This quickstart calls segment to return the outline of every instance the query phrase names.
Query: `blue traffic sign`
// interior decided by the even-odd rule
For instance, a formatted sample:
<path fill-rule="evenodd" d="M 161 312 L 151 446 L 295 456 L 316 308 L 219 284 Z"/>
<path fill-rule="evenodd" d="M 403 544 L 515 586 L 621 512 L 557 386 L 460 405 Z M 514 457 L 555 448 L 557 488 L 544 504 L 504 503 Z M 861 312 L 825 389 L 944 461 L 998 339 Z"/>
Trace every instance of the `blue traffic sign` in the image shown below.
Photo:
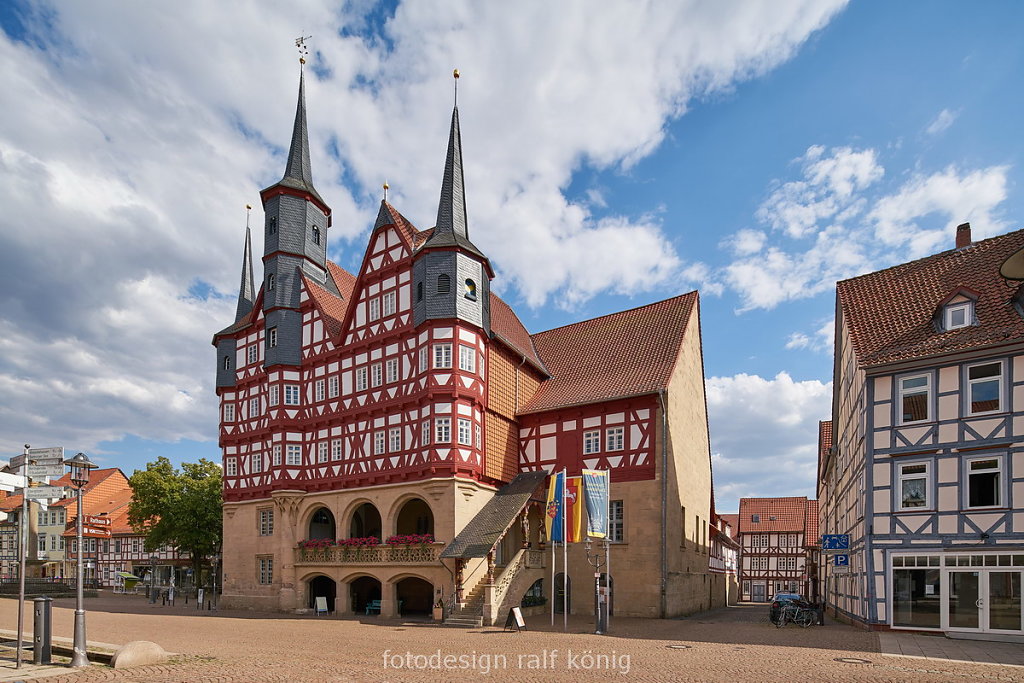
<path fill-rule="evenodd" d="M 824 551 L 849 550 L 850 546 L 850 538 L 849 534 L 823 534 L 821 537 L 821 549 Z"/>
<path fill-rule="evenodd" d="M 849 554 L 835 554 L 834 557 L 834 566 L 839 567 L 850 567 L 850 558 Z"/>

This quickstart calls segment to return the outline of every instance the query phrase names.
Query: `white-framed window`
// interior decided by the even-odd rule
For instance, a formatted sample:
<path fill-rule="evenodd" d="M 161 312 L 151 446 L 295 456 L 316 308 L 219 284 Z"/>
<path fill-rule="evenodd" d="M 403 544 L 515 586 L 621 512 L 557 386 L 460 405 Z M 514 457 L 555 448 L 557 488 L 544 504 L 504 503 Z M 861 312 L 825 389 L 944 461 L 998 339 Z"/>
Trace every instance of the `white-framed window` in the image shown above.
<path fill-rule="evenodd" d="M 273 508 L 262 508 L 258 510 L 258 534 L 261 536 L 268 536 L 273 535 L 274 521 Z"/>
<path fill-rule="evenodd" d="M 950 304 L 945 307 L 944 316 L 944 325 L 946 331 L 969 326 L 972 324 L 972 309 L 973 307 L 971 302 L 961 302 L 963 303 Z"/>
<path fill-rule="evenodd" d="M 365 391 L 367 388 L 367 380 L 368 372 L 367 368 L 364 366 L 356 369 L 355 374 L 355 391 Z"/>
<path fill-rule="evenodd" d="M 328 378 L 328 398 L 334 398 L 339 396 L 339 378 L 336 374 Z"/>
<path fill-rule="evenodd" d="M 262 453 L 251 453 L 250 456 L 250 473 L 258 473 L 262 471 Z"/>
<path fill-rule="evenodd" d="M 269 388 L 269 402 L 268 400 L 270 406 L 277 406 L 280 402 L 280 387 L 277 385 L 271 385 Z"/>
<path fill-rule="evenodd" d="M 793 571 L 797 569 L 797 559 L 794 557 L 781 557 L 779 560 L 779 569 L 785 571 Z"/>
<path fill-rule="evenodd" d="M 386 435 L 384 431 L 378 431 L 374 433 L 374 454 L 377 455 L 384 454 L 386 447 Z"/>
<path fill-rule="evenodd" d="M 421 445 L 424 446 L 431 444 L 431 428 L 430 421 L 428 420 L 422 423 L 421 428 Z"/>
<path fill-rule="evenodd" d="M 225 403 L 223 407 L 223 422 L 235 422 L 235 407 L 234 403 Z"/>
<path fill-rule="evenodd" d="M 390 358 L 385 361 L 385 365 L 386 383 L 394 383 L 398 381 L 399 377 L 399 360 L 396 358 Z"/>
<path fill-rule="evenodd" d="M 368 306 L 368 317 L 371 322 L 380 318 L 380 299 L 376 297 L 369 299 Z"/>
<path fill-rule="evenodd" d="M 277 347 L 278 343 L 278 330 L 276 326 L 268 329 L 267 334 L 267 344 L 269 348 L 273 348 Z"/>
<path fill-rule="evenodd" d="M 262 556 L 257 558 L 258 566 L 258 583 L 264 585 L 268 585 L 273 583 L 273 557 Z"/>
<path fill-rule="evenodd" d="M 391 427 L 388 432 L 388 448 L 389 452 L 397 452 L 402 450 L 401 427 Z"/>
<path fill-rule="evenodd" d="M 418 364 L 420 373 L 426 372 L 428 368 L 428 346 L 424 346 L 418 349 Z"/>
<path fill-rule="evenodd" d="M 898 382 L 899 391 L 898 404 L 900 424 L 907 424 L 930 421 L 931 417 L 931 406 L 932 402 L 931 391 L 931 374 L 916 375 L 901 377 Z"/>
<path fill-rule="evenodd" d="M 769 534 L 756 534 L 751 537 L 751 543 L 752 547 L 757 548 L 767 548 L 769 544 Z"/>
<path fill-rule="evenodd" d="M 231 360 L 230 356 L 224 355 L 222 365 L 223 370 L 227 371 L 231 370 Z"/>
<path fill-rule="evenodd" d="M 382 316 L 389 316 L 394 314 L 396 310 L 396 292 L 393 290 L 383 293 L 382 298 Z"/>
<path fill-rule="evenodd" d="M 966 508 L 978 508 L 999 507 L 1004 506 L 1002 486 L 1003 479 L 1002 474 L 1003 457 L 999 456 L 983 456 L 965 459 L 966 477 Z"/>
<path fill-rule="evenodd" d="M 768 558 L 764 556 L 752 556 L 751 559 L 751 569 L 755 571 L 766 571 L 768 568 Z"/>
<path fill-rule="evenodd" d="M 620 426 L 618 427 L 611 427 L 606 429 L 605 431 L 606 451 L 624 450 L 624 428 Z"/>
<path fill-rule="evenodd" d="M 288 444 L 286 452 L 286 465 L 302 465 L 302 449 L 301 445 Z"/>
<path fill-rule="evenodd" d="M 228 476 L 237 476 L 237 461 L 235 457 L 230 457 L 225 459 L 225 474 Z"/>
<path fill-rule="evenodd" d="M 247 363 L 250 364 L 256 363 L 258 359 L 258 347 L 255 343 L 247 347 Z"/>
<path fill-rule="evenodd" d="M 457 436 L 459 445 L 472 445 L 472 423 L 470 419 L 464 418 L 458 418 L 457 424 L 458 432 Z"/>
<path fill-rule="evenodd" d="M 328 455 L 329 443 L 326 441 L 322 441 L 318 443 L 318 463 L 324 463 L 328 461 Z"/>
<path fill-rule="evenodd" d="M 452 343 L 439 343 L 433 345 L 434 356 L 433 367 L 436 369 L 452 368 Z"/>
<path fill-rule="evenodd" d="M 467 345 L 461 344 L 459 346 L 459 366 L 460 370 L 472 373 L 475 373 L 476 359 L 476 348 Z"/>
<path fill-rule="evenodd" d="M 967 365 L 967 389 L 966 406 L 968 415 L 975 415 L 1002 411 L 1002 369 L 1003 365 L 1000 361 Z"/>
<path fill-rule="evenodd" d="M 325 379 L 320 379 L 315 382 L 315 399 L 317 402 L 325 400 Z"/>
<path fill-rule="evenodd" d="M 260 400 L 257 396 L 249 400 L 249 412 L 248 416 L 250 419 L 259 415 L 260 413 Z"/>
<path fill-rule="evenodd" d="M 284 387 L 285 391 L 284 402 L 285 405 L 300 405 L 300 393 L 298 385 L 289 384 Z"/>
<path fill-rule="evenodd" d="M 383 381 L 383 372 L 381 363 L 375 363 L 371 365 L 371 386 L 376 387 L 380 386 Z"/>
<path fill-rule="evenodd" d="M 600 430 L 591 430 L 583 432 L 583 454 L 594 454 L 600 452 L 600 441 L 601 437 Z"/>
<path fill-rule="evenodd" d="M 478 449 L 482 447 L 481 428 L 480 424 L 474 424 L 474 439 L 475 447 Z"/>
<path fill-rule="evenodd" d="M 435 418 L 435 443 L 449 443 L 451 440 L 451 419 L 447 417 L 443 417 L 439 418 Z"/>
<path fill-rule="evenodd" d="M 931 508 L 931 463 L 926 460 L 906 463 L 897 463 L 897 509 L 902 510 L 925 510 Z"/>
<path fill-rule="evenodd" d="M 274 444 L 272 447 L 272 462 L 273 466 L 280 466 L 282 459 L 282 446 L 279 444 Z"/>
<path fill-rule="evenodd" d="M 331 443 L 331 460 L 341 460 L 343 457 L 343 445 L 342 439 L 334 439 Z"/>
<path fill-rule="evenodd" d="M 266 288 L 268 292 L 275 290 L 276 278 L 274 273 L 269 273 L 267 276 L 267 284 Z"/>
<path fill-rule="evenodd" d="M 609 542 L 616 543 L 624 542 L 624 502 L 621 500 L 611 500 L 609 503 L 609 534 L 608 538 Z"/>

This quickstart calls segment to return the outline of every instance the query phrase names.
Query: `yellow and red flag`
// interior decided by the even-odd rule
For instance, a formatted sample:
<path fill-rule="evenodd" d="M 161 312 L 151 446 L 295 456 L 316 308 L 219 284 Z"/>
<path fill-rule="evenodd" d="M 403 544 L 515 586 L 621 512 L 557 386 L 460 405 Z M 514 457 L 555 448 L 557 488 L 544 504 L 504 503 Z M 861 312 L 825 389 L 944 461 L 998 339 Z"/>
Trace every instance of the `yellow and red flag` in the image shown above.
<path fill-rule="evenodd" d="M 564 503 L 566 531 L 566 542 L 579 542 L 583 541 L 581 533 L 584 505 L 583 498 L 582 477 L 567 477 L 565 484 L 565 499 Z"/>

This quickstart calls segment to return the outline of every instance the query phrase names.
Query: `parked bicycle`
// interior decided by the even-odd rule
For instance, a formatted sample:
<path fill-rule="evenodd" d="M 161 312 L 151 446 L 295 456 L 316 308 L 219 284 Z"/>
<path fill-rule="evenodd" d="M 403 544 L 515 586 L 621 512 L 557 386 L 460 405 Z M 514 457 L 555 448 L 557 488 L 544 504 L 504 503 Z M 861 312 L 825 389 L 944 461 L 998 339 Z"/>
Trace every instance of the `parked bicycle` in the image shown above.
<path fill-rule="evenodd" d="M 804 604 L 791 604 L 783 606 L 775 623 L 777 628 L 784 627 L 787 623 L 792 622 L 804 628 L 807 628 L 817 621 L 817 610 L 805 602 Z"/>

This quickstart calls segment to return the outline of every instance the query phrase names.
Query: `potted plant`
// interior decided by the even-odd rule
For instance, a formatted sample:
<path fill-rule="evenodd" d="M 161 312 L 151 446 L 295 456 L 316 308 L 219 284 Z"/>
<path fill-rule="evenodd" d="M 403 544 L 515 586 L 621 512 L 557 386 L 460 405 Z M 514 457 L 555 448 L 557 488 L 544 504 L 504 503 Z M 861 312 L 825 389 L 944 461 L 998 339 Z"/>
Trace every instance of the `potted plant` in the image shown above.
<path fill-rule="evenodd" d="M 432 614 L 434 621 L 443 621 L 443 603 L 439 598 L 435 603 L 433 607 Z"/>

